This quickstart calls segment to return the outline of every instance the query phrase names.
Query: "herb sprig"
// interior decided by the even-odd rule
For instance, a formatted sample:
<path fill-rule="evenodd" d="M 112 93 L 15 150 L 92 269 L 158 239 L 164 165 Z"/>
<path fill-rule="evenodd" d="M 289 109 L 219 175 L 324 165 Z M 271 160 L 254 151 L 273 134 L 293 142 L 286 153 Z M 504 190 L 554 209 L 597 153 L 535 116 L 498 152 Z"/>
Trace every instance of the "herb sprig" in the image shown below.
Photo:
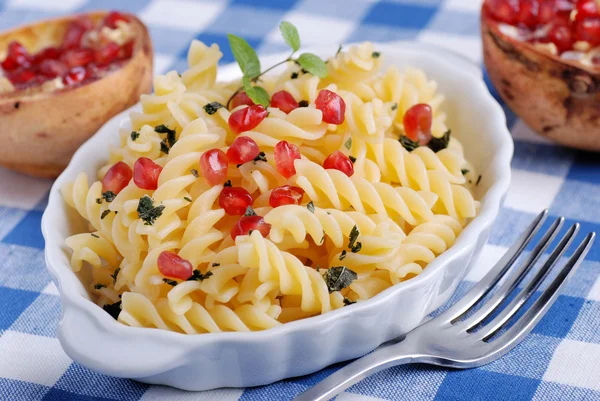
<path fill-rule="evenodd" d="M 287 21 L 283 21 L 279 26 L 281 34 L 285 42 L 292 50 L 291 54 L 285 59 L 262 71 L 259 59 L 255 51 L 246 40 L 238 36 L 232 34 L 228 34 L 228 40 L 234 57 L 243 73 L 242 84 L 232 95 L 227 102 L 226 107 L 228 108 L 234 96 L 243 90 L 255 104 L 260 104 L 266 107 L 270 105 L 270 98 L 265 89 L 256 84 L 264 74 L 285 63 L 292 62 L 300 66 L 303 71 L 318 77 L 323 78 L 327 76 L 327 67 L 324 61 L 319 57 L 312 53 L 302 53 L 298 57 L 294 57 L 296 53 L 300 50 L 301 44 L 300 37 L 297 29 L 294 25 Z"/>

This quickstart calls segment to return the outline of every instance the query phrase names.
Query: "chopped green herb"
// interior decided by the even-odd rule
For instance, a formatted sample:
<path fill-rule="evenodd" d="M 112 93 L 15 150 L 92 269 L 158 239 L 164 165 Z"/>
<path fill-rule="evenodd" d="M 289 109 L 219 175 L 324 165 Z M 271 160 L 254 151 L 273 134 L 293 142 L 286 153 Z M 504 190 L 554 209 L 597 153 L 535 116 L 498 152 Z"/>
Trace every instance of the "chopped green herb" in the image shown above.
<path fill-rule="evenodd" d="M 359 241 L 358 240 L 352 248 L 351 247 L 351 252 L 354 253 L 358 253 L 362 248 L 362 243 Z"/>
<path fill-rule="evenodd" d="M 339 258 L 340 261 L 344 259 L 346 257 L 347 251 L 345 250 L 343 250 L 340 255 Z"/>
<path fill-rule="evenodd" d="M 297 72 L 293 72 L 290 77 L 290 79 L 297 79 L 299 75 L 299 73 Z"/>
<path fill-rule="evenodd" d="M 318 271 L 319 273 L 321 268 L 319 264 L 317 264 L 316 269 L 317 273 Z"/>
<path fill-rule="evenodd" d="M 325 240 L 325 232 L 323 229 L 323 234 L 321 240 L 320 239 L 320 244 L 323 244 Z"/>
<path fill-rule="evenodd" d="M 91 233 L 91 236 L 95 238 L 101 238 L 99 236 L 93 233 Z"/>
<path fill-rule="evenodd" d="M 154 202 L 152 198 L 145 194 L 140 200 L 138 204 L 137 210 L 139 218 L 143 220 L 145 225 L 153 225 L 156 219 L 160 217 L 165 207 L 164 205 L 154 207 Z"/>
<path fill-rule="evenodd" d="M 191 203 L 192 201 L 193 200 L 189 197 L 184 197 L 183 199 Z"/>
<path fill-rule="evenodd" d="M 159 133 L 160 134 L 168 134 L 172 132 L 174 135 L 175 133 L 175 131 L 170 129 L 166 125 L 162 124 L 155 127 L 155 132 Z"/>
<path fill-rule="evenodd" d="M 255 212 L 251 206 L 248 206 L 244 214 L 244 216 L 256 216 L 256 214 Z"/>
<path fill-rule="evenodd" d="M 216 267 L 220 266 L 220 263 L 212 263 L 211 267 L 212 265 L 212 267 Z"/>
<path fill-rule="evenodd" d="M 181 73 L 177 72 L 178 76 L 181 78 L 182 77 Z"/>
<path fill-rule="evenodd" d="M 226 107 L 220 103 L 215 101 L 207 104 L 203 106 L 204 111 L 208 114 L 210 115 L 214 115 L 217 111 L 218 109 Z"/>
<path fill-rule="evenodd" d="M 302 100 L 298 103 L 299 105 L 299 107 L 307 107 L 309 106 L 309 102 L 306 100 Z"/>
<path fill-rule="evenodd" d="M 332 293 L 336 291 L 339 291 L 347 287 L 358 277 L 357 273 L 348 268 L 344 266 L 335 266 L 337 267 L 332 267 L 326 271 L 322 278 L 325 280 L 329 293 Z"/>
<path fill-rule="evenodd" d="M 110 203 L 111 202 L 115 199 L 116 195 L 114 192 L 110 191 L 107 191 L 102 193 L 102 198 L 108 202 Z"/>
<path fill-rule="evenodd" d="M 248 234 L 247 235 L 251 236 L 254 230 L 249 230 Z"/>
<path fill-rule="evenodd" d="M 376 51 L 372 53 L 372 58 L 375 58 L 376 59 L 380 57 L 381 55 L 381 53 Z"/>
<path fill-rule="evenodd" d="M 312 213 L 315 213 L 315 207 L 313 202 L 311 201 L 306 205 L 308 206 L 306 206 L 308 210 Z"/>
<path fill-rule="evenodd" d="M 419 147 L 419 146 L 418 142 L 412 140 L 406 136 L 402 135 L 399 139 L 399 141 L 402 145 L 408 152 L 412 152 L 415 149 Z"/>
<path fill-rule="evenodd" d="M 113 304 L 107 304 L 103 306 L 103 309 L 109 314 L 116 320 L 117 320 L 119 315 L 121 311 L 121 301 L 119 301 Z"/>
<path fill-rule="evenodd" d="M 135 141 L 139 138 L 140 134 L 140 133 L 136 131 L 132 131 L 130 135 L 132 141 Z"/>
<path fill-rule="evenodd" d="M 340 54 L 342 50 L 343 46 L 342 44 L 339 44 L 338 48 L 335 54 L 336 56 Z"/>
<path fill-rule="evenodd" d="M 398 103 L 394 103 L 391 107 L 391 110 L 394 111 L 398 109 Z"/>
<path fill-rule="evenodd" d="M 169 128 L 163 124 L 155 127 L 155 131 L 160 134 L 166 134 L 166 138 L 161 142 L 161 152 L 168 154 L 170 149 L 177 141 L 176 136 L 176 131 Z"/>
<path fill-rule="evenodd" d="M 190 172 L 194 177 L 198 178 L 199 176 L 199 174 L 197 170 L 195 169 L 191 169 Z"/>
<path fill-rule="evenodd" d="M 206 279 L 207 279 L 213 275 L 212 271 L 208 271 L 204 274 L 199 271 L 201 270 L 195 269 L 191 277 L 186 280 L 189 281 L 202 281 Z"/>
<path fill-rule="evenodd" d="M 256 162 L 260 161 L 267 162 L 267 159 L 265 153 L 261 151 L 253 160 L 253 163 L 256 164 Z"/>
<path fill-rule="evenodd" d="M 232 185 L 231 180 L 227 180 L 223 185 L 225 187 L 232 187 Z"/>
<path fill-rule="evenodd" d="M 479 185 L 480 182 L 482 178 L 482 175 L 479 175 L 477 180 L 476 182 L 476 186 Z"/>
<path fill-rule="evenodd" d="M 120 267 L 119 267 L 115 269 L 115 270 L 111 276 L 113 279 L 113 285 L 115 285 L 117 280 L 118 275 L 121 269 Z"/>
<path fill-rule="evenodd" d="M 95 200 L 97 204 L 101 204 L 102 202 L 102 198 L 96 198 L 96 200 Z"/>
<path fill-rule="evenodd" d="M 356 242 L 360 233 L 358 229 L 357 225 L 354 225 L 349 235 L 349 241 L 348 248 L 351 249 L 355 246 L 355 242 Z"/>
<path fill-rule="evenodd" d="M 103 211 L 100 217 L 102 221 L 109 213 L 110 215 L 111 211 L 111 210 L 107 209 L 108 210 Z"/>
<path fill-rule="evenodd" d="M 350 155 L 351 156 L 348 156 L 351 162 L 354 163 L 355 163 L 357 159 L 354 157 Z"/>
<path fill-rule="evenodd" d="M 99 290 L 102 288 L 106 288 L 107 286 L 103 284 L 99 283 L 97 283 L 94 285 L 94 289 Z"/>
<path fill-rule="evenodd" d="M 461 169 L 462 176 L 463 175 L 465 175 L 470 172 L 469 171 L 468 169 Z"/>
<path fill-rule="evenodd" d="M 441 138 L 432 138 L 427 145 L 429 148 L 435 152 L 437 152 L 448 147 L 449 142 L 451 133 L 451 130 L 447 130 Z"/>
<path fill-rule="evenodd" d="M 357 301 L 352 301 L 349 299 L 345 297 L 344 297 L 343 301 L 345 306 L 352 305 L 350 304 L 355 304 L 356 302 Z"/>
<path fill-rule="evenodd" d="M 160 147 L 160 151 L 163 153 L 168 154 L 170 149 L 167 143 L 166 144 L 166 139 L 162 141 L 161 140 Z"/>
<path fill-rule="evenodd" d="M 176 286 L 178 283 L 177 281 L 166 278 L 163 278 L 163 282 L 172 286 Z"/>
<path fill-rule="evenodd" d="M 350 137 L 344 144 L 345 147 L 349 150 L 351 149 L 352 145 L 352 138 Z"/>

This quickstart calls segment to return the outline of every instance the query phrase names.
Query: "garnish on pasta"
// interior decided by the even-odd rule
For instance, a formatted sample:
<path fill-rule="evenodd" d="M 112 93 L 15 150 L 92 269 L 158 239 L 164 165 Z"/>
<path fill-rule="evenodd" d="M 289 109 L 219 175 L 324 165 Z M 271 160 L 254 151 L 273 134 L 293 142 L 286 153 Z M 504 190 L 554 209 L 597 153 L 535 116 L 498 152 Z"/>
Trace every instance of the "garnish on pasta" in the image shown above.
<path fill-rule="evenodd" d="M 193 41 L 188 54 L 189 69 L 180 75 L 173 71 L 154 79 L 155 94 L 141 96 L 142 112 L 131 113 L 131 126 L 121 132 L 121 147 L 111 150 L 109 159 L 91 186 L 84 172 L 62 190 L 65 200 L 90 224 L 90 231 L 67 238 L 67 246 L 72 249 L 71 264 L 74 270 L 91 269 L 90 291 L 97 303 L 122 324 L 196 334 L 210 332 L 263 330 L 367 300 L 387 288 L 413 278 L 450 246 L 476 213 L 479 205 L 472 194 L 478 174 L 465 158 L 461 145 L 446 125 L 443 96 L 421 70 L 384 65 L 385 55 L 369 42 L 341 49 L 325 62 L 309 52 L 296 56 L 301 44 L 296 28 L 285 22 L 280 27 L 292 54 L 273 68 L 262 70 L 256 54 L 242 38 L 229 37 L 244 78 L 231 82 L 216 82 L 217 64 L 222 55 L 218 46 Z"/>

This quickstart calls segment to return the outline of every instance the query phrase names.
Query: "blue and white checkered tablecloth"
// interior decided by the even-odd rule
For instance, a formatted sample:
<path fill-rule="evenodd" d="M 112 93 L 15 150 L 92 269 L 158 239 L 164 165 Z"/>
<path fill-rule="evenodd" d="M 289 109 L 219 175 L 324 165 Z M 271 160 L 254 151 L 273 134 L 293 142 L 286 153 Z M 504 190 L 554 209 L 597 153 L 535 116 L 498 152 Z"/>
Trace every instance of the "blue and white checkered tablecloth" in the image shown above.
<path fill-rule="evenodd" d="M 223 63 L 233 62 L 226 39 L 228 31 L 243 36 L 262 54 L 285 49 L 276 27 L 283 18 L 298 26 L 304 45 L 368 40 L 383 41 L 407 39 L 446 46 L 481 64 L 478 13 L 480 0 L 240 0 L 222 1 L 160 0 L 97 1 L 93 0 L 0 0 L 0 31 L 28 22 L 52 16 L 95 9 L 123 9 L 137 14 L 149 25 L 156 52 L 156 71 L 184 70 L 186 49 L 193 38 L 218 43 L 224 51 Z M 173 389 L 103 376 L 72 362 L 65 354 L 55 336 L 55 329 L 60 318 L 60 303 L 57 291 L 45 269 L 40 221 L 51 182 L 0 169 L 0 400 L 264 400 L 288 400 L 337 369 L 340 364 L 309 376 L 251 389 L 225 389 L 200 393 L 188 393 Z M 340 401 L 411 400 L 600 400 L 600 246 L 596 246 L 549 313 L 520 346 L 500 360 L 478 369 L 458 371 L 422 366 L 407 366 L 390 369 L 368 378 L 337 397 Z M 600 155 L 559 148 L 536 136 L 507 109 L 508 120 L 516 142 L 512 186 L 481 261 L 457 291 L 462 293 L 483 274 L 483 269 L 498 258 L 532 217 L 545 207 L 555 216 L 565 215 L 568 223 L 580 220 L 584 232 L 600 229 Z"/>

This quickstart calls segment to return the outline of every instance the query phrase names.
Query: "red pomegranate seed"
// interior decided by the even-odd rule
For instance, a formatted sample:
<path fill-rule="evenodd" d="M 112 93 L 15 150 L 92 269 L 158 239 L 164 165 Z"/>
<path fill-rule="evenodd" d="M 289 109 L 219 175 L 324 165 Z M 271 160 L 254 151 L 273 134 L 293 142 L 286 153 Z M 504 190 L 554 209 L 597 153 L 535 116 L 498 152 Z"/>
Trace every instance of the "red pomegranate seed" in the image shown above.
<path fill-rule="evenodd" d="M 578 21 L 588 17 L 600 17 L 600 6 L 596 0 L 579 0 L 576 5 L 577 13 L 576 18 Z"/>
<path fill-rule="evenodd" d="M 238 107 L 238 106 L 245 105 L 251 106 L 255 104 L 246 93 L 242 91 L 242 92 L 237 93 L 232 99 L 230 103 L 230 110 L 232 110 Z"/>
<path fill-rule="evenodd" d="M 515 24 L 517 20 L 519 14 L 520 8 L 519 0 L 487 0 L 486 4 L 487 4 L 488 9 L 496 20 L 509 24 Z"/>
<path fill-rule="evenodd" d="M 119 56 L 121 50 L 120 46 L 113 42 L 110 42 L 100 49 L 96 50 L 94 54 L 94 61 L 100 66 L 104 66 L 109 64 L 116 60 Z"/>
<path fill-rule="evenodd" d="M 230 116 L 228 122 L 230 129 L 236 134 L 251 130 L 257 126 L 267 117 L 268 113 L 266 109 L 261 105 L 252 105 L 233 112 Z"/>
<path fill-rule="evenodd" d="M 39 66 L 39 72 L 45 76 L 50 78 L 54 78 L 59 76 L 61 77 L 65 75 L 69 70 L 65 64 L 60 61 L 52 59 L 46 59 L 41 62 Z"/>
<path fill-rule="evenodd" d="M 93 29 L 94 25 L 93 21 L 87 16 L 81 16 L 73 21 L 69 24 L 63 40 L 63 48 L 67 49 L 78 48 L 81 44 L 81 40 L 85 32 L 89 30 Z"/>
<path fill-rule="evenodd" d="M 556 7 L 555 0 L 541 0 L 539 7 L 538 18 L 537 20 L 538 24 L 545 24 L 550 22 L 555 16 L 557 12 Z"/>
<path fill-rule="evenodd" d="M 323 121 L 330 124 L 334 124 L 338 125 L 343 123 L 345 118 L 345 112 L 346 106 L 344 100 L 337 94 L 331 91 L 325 89 L 320 91 L 315 101 L 315 107 L 323 112 Z"/>
<path fill-rule="evenodd" d="M 217 185 L 223 182 L 227 176 L 228 168 L 228 160 L 226 155 L 221 149 L 212 149 L 202 154 L 200 158 L 200 169 L 204 177 L 210 185 Z"/>
<path fill-rule="evenodd" d="M 122 189 L 126 187 L 131 179 L 133 174 L 131 169 L 126 163 L 122 162 L 117 162 L 108 170 L 106 174 L 102 180 L 102 188 L 103 192 L 110 191 L 116 194 L 118 194 Z"/>
<path fill-rule="evenodd" d="M 124 44 L 123 45 L 119 54 L 119 58 L 122 60 L 129 59 L 133 54 L 134 47 L 135 43 L 132 39 Z"/>
<path fill-rule="evenodd" d="M 60 58 L 61 54 L 61 50 L 55 47 L 48 47 L 39 52 L 34 56 L 33 63 L 34 65 L 40 64 L 45 60 L 56 60 Z"/>
<path fill-rule="evenodd" d="M 238 221 L 231 231 L 231 236 L 233 240 L 240 235 L 244 235 L 248 234 L 252 231 L 259 231 L 264 238 L 270 233 L 271 225 L 265 222 L 263 217 L 255 215 L 256 216 L 242 216 Z"/>
<path fill-rule="evenodd" d="M 575 36 L 576 40 L 589 42 L 593 46 L 600 44 L 600 18 L 589 17 L 575 22 Z"/>
<path fill-rule="evenodd" d="M 538 17 L 539 13 L 539 4 L 538 0 L 522 0 L 520 3 L 520 7 L 519 12 L 517 16 L 517 23 L 523 24 L 529 28 L 534 28 L 537 24 Z"/>
<path fill-rule="evenodd" d="M 192 276 L 193 272 L 193 267 L 191 262 L 170 251 L 162 251 L 157 259 L 158 271 L 164 276 L 182 280 L 186 280 Z"/>
<path fill-rule="evenodd" d="M 278 108 L 287 114 L 293 110 L 299 107 L 298 103 L 290 93 L 284 90 L 276 92 L 272 96 L 270 106 L 273 107 Z"/>
<path fill-rule="evenodd" d="M 129 22 L 130 18 L 122 14 L 117 11 L 110 11 L 104 18 L 102 24 L 102 26 L 106 26 L 112 29 L 118 28 L 117 27 L 117 21 L 120 21 Z"/>
<path fill-rule="evenodd" d="M 236 164 L 242 164 L 253 160 L 259 155 L 260 151 L 258 144 L 252 139 L 244 136 L 240 136 L 235 139 L 227 151 L 226 154 L 229 160 L 229 163 Z"/>
<path fill-rule="evenodd" d="M 86 48 L 79 48 L 77 49 L 71 49 L 67 51 L 61 55 L 61 61 L 65 63 L 69 68 L 72 68 L 80 66 L 84 66 L 95 60 L 94 59 L 94 54 L 93 50 Z"/>
<path fill-rule="evenodd" d="M 83 67 L 76 67 L 72 69 L 63 77 L 63 83 L 68 86 L 76 84 L 82 82 L 86 77 L 87 79 L 88 75 L 87 70 Z"/>
<path fill-rule="evenodd" d="M 133 172 L 133 178 L 135 185 L 142 189 L 151 190 L 156 190 L 158 186 L 158 179 L 162 170 L 161 166 L 155 163 L 150 159 L 145 157 L 141 157 L 135 162 Z"/>
<path fill-rule="evenodd" d="M 24 69 L 18 69 L 7 74 L 7 78 L 15 85 L 24 84 L 34 79 L 36 76 L 34 72 L 30 70 Z"/>
<path fill-rule="evenodd" d="M 1 64 L 2 68 L 6 71 L 12 71 L 20 67 L 29 67 L 31 63 L 32 58 L 24 47 L 17 41 L 13 41 L 9 43 L 6 57 Z"/>
<path fill-rule="evenodd" d="M 246 189 L 239 187 L 224 187 L 219 196 L 219 206 L 224 209 L 227 214 L 232 215 L 243 215 L 246 211 L 247 207 L 253 205 L 253 199 L 250 193 Z"/>
<path fill-rule="evenodd" d="M 560 53 L 571 49 L 574 42 L 572 33 L 568 26 L 561 25 L 554 25 L 548 34 L 548 40 L 556 45 L 559 52 Z"/>
<path fill-rule="evenodd" d="M 354 174 L 354 170 L 352 161 L 345 154 L 340 151 L 335 151 L 326 158 L 322 166 L 326 169 L 335 169 L 340 171 L 350 177 Z"/>
<path fill-rule="evenodd" d="M 416 104 L 407 110 L 403 119 L 404 130 L 407 137 L 412 140 L 419 143 L 419 145 L 426 145 L 431 138 L 432 110 L 428 104 Z"/>
<path fill-rule="evenodd" d="M 297 146 L 293 144 L 290 144 L 286 141 L 281 141 L 276 144 L 274 151 L 274 158 L 276 167 L 278 171 L 283 177 L 288 178 L 296 174 L 295 166 L 294 165 L 294 161 L 301 158 L 300 152 Z"/>
<path fill-rule="evenodd" d="M 302 188 L 288 185 L 283 185 L 285 186 L 278 187 L 272 190 L 269 199 L 269 205 L 274 208 L 284 205 L 299 205 L 301 202 L 304 194 L 304 190 Z"/>

